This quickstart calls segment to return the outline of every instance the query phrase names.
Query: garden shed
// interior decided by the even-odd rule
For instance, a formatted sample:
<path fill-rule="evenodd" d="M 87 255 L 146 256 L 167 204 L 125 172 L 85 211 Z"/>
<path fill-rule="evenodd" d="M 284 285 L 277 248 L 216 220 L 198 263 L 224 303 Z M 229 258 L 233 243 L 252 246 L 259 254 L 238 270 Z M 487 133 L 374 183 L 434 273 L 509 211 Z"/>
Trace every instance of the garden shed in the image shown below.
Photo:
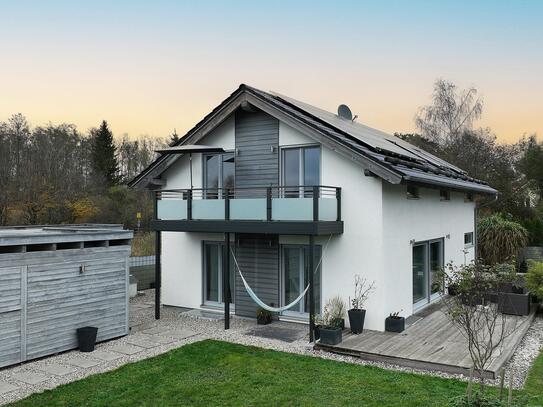
<path fill-rule="evenodd" d="M 0 228 L 0 367 L 6 366 L 78 347 L 76 332 L 77 328 L 91 325 L 98 328 L 97 341 L 103 341 L 128 334 L 128 261 L 133 233 L 123 229 L 121 225 L 85 225 L 33 226 Z"/>

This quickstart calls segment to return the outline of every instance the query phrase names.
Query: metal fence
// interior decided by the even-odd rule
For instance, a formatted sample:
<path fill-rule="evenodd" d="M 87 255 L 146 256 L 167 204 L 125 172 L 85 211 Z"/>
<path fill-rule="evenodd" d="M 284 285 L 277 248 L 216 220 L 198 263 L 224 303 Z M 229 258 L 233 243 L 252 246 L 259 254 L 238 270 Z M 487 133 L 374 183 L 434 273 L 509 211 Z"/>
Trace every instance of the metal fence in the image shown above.
<path fill-rule="evenodd" d="M 154 270 L 155 260 L 155 256 L 138 256 L 136 257 L 130 257 L 129 260 L 130 273 L 136 278 L 137 282 L 137 290 L 144 290 L 154 288 L 155 280 L 155 274 Z"/>
<path fill-rule="evenodd" d="M 130 257 L 129 260 L 129 267 L 149 266 L 155 264 L 155 256 L 136 256 L 134 257 Z"/>

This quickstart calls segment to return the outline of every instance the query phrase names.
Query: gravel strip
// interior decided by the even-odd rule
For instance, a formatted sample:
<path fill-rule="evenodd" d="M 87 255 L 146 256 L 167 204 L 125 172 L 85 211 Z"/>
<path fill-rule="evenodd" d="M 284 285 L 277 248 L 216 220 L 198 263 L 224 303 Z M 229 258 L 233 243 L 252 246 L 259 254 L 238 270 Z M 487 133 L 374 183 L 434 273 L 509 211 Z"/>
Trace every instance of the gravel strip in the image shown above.
<path fill-rule="evenodd" d="M 154 290 L 146 290 L 143 295 L 139 295 L 131 300 L 131 315 L 130 319 L 131 331 L 129 336 L 97 345 L 100 355 L 114 355 L 116 359 L 110 357 L 94 358 L 92 353 L 82 353 L 76 350 L 9 368 L 0 370 L 0 381 L 17 387 L 17 389 L 0 395 L 0 405 L 22 398 L 34 393 L 53 388 L 59 385 L 81 379 L 89 375 L 113 370 L 125 364 L 145 359 L 191 343 L 207 339 L 212 339 L 332 360 L 361 365 L 369 365 L 404 372 L 424 374 L 445 378 L 454 378 L 466 381 L 465 376 L 405 367 L 386 363 L 367 361 L 354 357 L 313 350 L 306 337 L 289 343 L 278 340 L 246 335 L 247 331 L 255 328 L 255 320 L 236 317 L 231 318 L 231 329 L 226 332 L 223 328 L 224 322 L 185 314 L 179 308 L 163 307 L 160 321 L 154 320 Z M 528 369 L 543 345 L 543 319 L 537 317 L 506 367 L 506 377 L 512 374 L 514 387 L 519 388 L 523 386 Z M 44 366 L 53 365 L 72 366 L 70 360 L 82 358 L 98 364 L 89 368 L 79 368 L 74 372 L 63 375 L 49 375 L 46 381 L 32 385 L 14 379 L 15 374 L 25 372 L 44 374 Z M 154 342 L 156 347 L 140 347 L 139 352 L 129 355 L 115 352 L 114 349 L 133 348 L 139 343 L 148 346 Z M 286 322 L 273 322 L 286 327 L 293 326 Z M 184 333 L 191 336 L 184 338 Z"/>

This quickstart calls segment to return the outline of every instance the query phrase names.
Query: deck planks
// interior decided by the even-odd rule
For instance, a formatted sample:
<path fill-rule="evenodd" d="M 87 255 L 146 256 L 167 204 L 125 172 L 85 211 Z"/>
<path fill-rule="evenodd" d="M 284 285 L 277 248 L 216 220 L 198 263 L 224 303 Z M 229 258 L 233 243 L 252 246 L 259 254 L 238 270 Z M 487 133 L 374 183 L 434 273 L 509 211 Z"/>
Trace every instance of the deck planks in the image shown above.
<path fill-rule="evenodd" d="M 346 334 L 342 343 L 334 346 L 316 344 L 316 348 L 333 352 L 357 356 L 367 360 L 388 362 L 404 366 L 441 371 L 452 373 L 468 374 L 472 363 L 467 346 L 466 340 L 457 327 L 452 324 L 442 310 L 436 309 L 399 334 L 366 330 L 360 335 Z M 509 316 L 507 320 L 508 329 L 514 327 L 514 332 L 505 339 L 502 348 L 497 350 L 485 373 L 486 377 L 493 378 L 497 377 L 500 370 L 510 358 L 531 324 L 535 314 L 532 312 L 529 316 L 519 317 Z"/>

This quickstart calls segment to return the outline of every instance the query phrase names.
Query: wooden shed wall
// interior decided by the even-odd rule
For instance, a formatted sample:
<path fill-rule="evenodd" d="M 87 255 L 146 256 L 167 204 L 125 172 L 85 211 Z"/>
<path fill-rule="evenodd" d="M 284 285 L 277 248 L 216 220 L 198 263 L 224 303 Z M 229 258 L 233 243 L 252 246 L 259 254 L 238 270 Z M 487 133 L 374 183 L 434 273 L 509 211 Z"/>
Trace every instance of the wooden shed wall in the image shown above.
<path fill-rule="evenodd" d="M 131 246 L 112 246 L 91 248 L 7 254 L 0 255 L 0 277 L 3 282 L 8 281 L 9 285 L 1 284 L 0 292 L 0 367 L 22 361 L 72 349 L 77 347 L 76 329 L 85 326 L 98 326 L 98 342 L 128 334 L 128 258 Z M 84 271 L 80 272 L 82 265 Z"/>

